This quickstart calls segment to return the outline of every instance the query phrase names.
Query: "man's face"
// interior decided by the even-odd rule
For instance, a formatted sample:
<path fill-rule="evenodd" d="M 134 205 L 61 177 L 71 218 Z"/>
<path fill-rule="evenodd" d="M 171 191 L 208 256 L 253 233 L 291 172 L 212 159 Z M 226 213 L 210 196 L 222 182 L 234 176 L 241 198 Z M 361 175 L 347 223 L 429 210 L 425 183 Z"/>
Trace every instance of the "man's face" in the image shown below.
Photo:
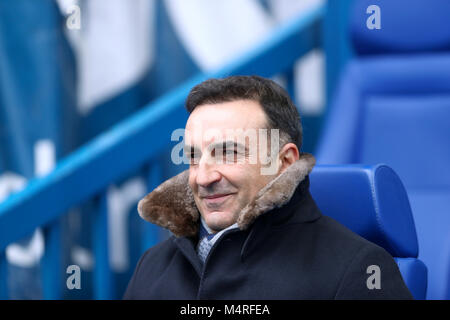
<path fill-rule="evenodd" d="M 249 100 L 240 100 L 229 102 L 197 106 L 191 114 L 186 124 L 185 143 L 186 156 L 191 160 L 189 172 L 189 184 L 192 190 L 196 204 L 207 225 L 215 232 L 219 231 L 235 223 L 241 210 L 256 197 L 258 191 L 268 183 L 275 176 L 261 174 L 261 168 L 262 164 L 259 158 L 250 161 L 251 157 L 250 151 L 252 142 L 248 139 L 242 139 L 249 131 L 258 132 L 258 129 L 266 127 L 266 116 L 261 106 L 257 102 Z M 245 140 L 244 144 L 238 142 Z"/>

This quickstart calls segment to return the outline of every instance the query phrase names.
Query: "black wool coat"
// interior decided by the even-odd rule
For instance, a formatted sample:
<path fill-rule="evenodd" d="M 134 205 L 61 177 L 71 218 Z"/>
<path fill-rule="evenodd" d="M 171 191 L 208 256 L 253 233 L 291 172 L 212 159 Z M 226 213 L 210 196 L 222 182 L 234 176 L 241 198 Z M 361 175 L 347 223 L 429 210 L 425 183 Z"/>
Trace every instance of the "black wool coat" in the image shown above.
<path fill-rule="evenodd" d="M 199 217 L 190 189 L 187 184 L 187 171 L 167 181 L 139 202 L 139 213 L 144 219 L 170 229 L 174 235 L 163 242 L 147 250 L 141 258 L 124 295 L 124 299 L 338 299 L 413 299 L 405 284 L 394 260 L 384 249 L 362 238 L 331 218 L 321 214 L 309 191 L 309 174 L 314 164 L 314 157 L 305 153 L 301 158 L 262 190 L 256 199 L 243 210 L 238 219 L 239 228 L 227 230 L 214 245 L 203 265 L 196 252 L 198 237 Z M 368 266 L 379 266 L 379 288 L 369 285 L 375 283 Z"/>

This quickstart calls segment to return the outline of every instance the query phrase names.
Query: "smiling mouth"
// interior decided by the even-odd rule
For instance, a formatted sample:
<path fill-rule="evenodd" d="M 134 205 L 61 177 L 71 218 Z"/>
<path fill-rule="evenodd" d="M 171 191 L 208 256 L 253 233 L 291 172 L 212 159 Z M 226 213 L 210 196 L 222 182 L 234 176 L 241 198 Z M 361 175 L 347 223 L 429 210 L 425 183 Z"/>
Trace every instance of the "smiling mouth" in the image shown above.
<path fill-rule="evenodd" d="M 215 206 L 220 205 L 230 197 L 234 194 L 217 194 L 219 195 L 215 195 L 204 197 L 203 198 L 203 199 L 208 206 Z"/>
<path fill-rule="evenodd" d="M 218 194 L 216 195 L 206 196 L 203 198 L 208 199 L 214 199 L 224 197 L 232 194 Z"/>

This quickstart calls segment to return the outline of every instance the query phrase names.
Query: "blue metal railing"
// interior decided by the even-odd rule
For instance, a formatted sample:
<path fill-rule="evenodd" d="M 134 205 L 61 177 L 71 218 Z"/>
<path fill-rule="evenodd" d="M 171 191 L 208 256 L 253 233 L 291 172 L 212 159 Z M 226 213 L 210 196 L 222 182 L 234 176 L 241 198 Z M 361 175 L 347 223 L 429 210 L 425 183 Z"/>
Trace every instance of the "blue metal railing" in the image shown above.
<path fill-rule="evenodd" d="M 61 233 L 58 218 L 67 213 L 69 209 L 94 198 L 98 206 L 95 214 L 92 218 L 93 228 L 93 247 L 95 262 L 93 277 L 94 297 L 98 299 L 114 298 L 114 277 L 109 265 L 108 258 L 106 189 L 111 184 L 125 177 L 138 168 L 147 167 L 149 189 L 159 184 L 158 171 L 154 159 L 164 150 L 174 129 L 184 127 L 187 117 L 183 106 L 185 98 L 192 87 L 205 79 L 213 77 L 223 77 L 235 74 L 256 74 L 267 77 L 279 74 L 290 74 L 295 62 L 307 52 L 321 46 L 321 25 L 325 12 L 325 6 L 318 6 L 283 26 L 255 49 L 218 71 L 208 74 L 199 74 L 165 95 L 71 154 L 59 163 L 53 172 L 43 178 L 31 180 L 25 190 L 10 197 L 0 205 L 0 298 L 7 298 L 7 273 L 5 251 L 6 246 L 31 233 L 36 227 L 44 227 L 46 246 L 42 264 L 43 293 L 45 298 L 58 299 L 62 297 L 61 250 L 60 240 Z M 153 232 L 150 228 L 142 241 L 147 245 L 156 241 Z"/>

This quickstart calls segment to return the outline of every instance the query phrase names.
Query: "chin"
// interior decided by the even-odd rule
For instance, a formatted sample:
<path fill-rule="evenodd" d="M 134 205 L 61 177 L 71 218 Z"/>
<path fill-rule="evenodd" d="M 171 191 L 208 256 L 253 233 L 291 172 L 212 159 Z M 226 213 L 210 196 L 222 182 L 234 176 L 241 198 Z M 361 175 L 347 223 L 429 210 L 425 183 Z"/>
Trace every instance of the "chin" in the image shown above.
<path fill-rule="evenodd" d="M 216 212 L 218 211 L 214 212 L 207 213 L 205 218 L 204 218 L 206 223 L 211 229 L 215 231 L 219 231 L 228 227 L 235 223 L 237 219 L 235 218 L 233 213 L 227 212 Z"/>

